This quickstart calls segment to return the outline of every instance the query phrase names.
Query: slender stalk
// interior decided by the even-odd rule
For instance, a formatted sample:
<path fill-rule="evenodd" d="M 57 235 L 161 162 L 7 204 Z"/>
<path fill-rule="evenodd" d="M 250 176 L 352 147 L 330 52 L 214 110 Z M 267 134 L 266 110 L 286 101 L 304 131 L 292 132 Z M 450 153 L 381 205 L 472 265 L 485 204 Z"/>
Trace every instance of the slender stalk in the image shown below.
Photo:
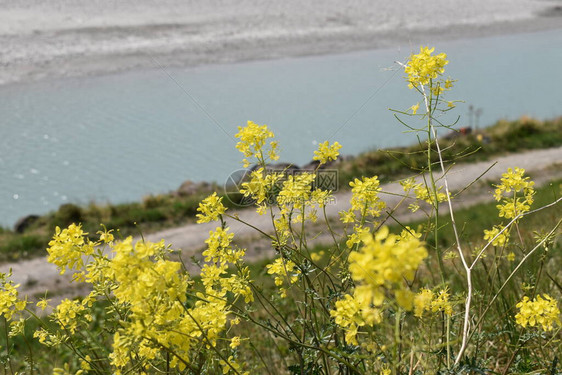
<path fill-rule="evenodd" d="M 392 360 L 393 364 L 393 373 L 397 375 L 400 374 L 399 369 L 400 360 L 399 355 L 399 347 L 401 342 L 400 333 L 400 321 L 402 312 L 400 307 L 398 307 L 395 316 L 394 334 L 394 338 L 395 344 L 393 350 L 393 356 Z"/>
<path fill-rule="evenodd" d="M 446 334 L 446 338 L 447 362 L 447 368 L 450 369 L 450 358 L 451 354 L 450 335 L 450 316 L 446 314 L 447 315 L 446 320 L 446 330 L 447 330 Z"/>
<path fill-rule="evenodd" d="M 468 338 L 470 327 L 470 311 L 473 293 L 472 276 L 472 270 L 468 265 L 467 261 L 462 251 L 460 240 L 454 216 L 454 211 L 452 205 L 447 179 L 445 175 L 445 170 L 442 156 L 438 140 L 435 140 L 439 158 L 439 160 L 444 176 L 443 175 L 446 196 L 450 214 L 452 226 L 454 232 L 458 253 L 466 273 L 467 285 L 467 295 L 465 303 L 465 311 L 463 328 L 462 343 L 454 363 L 458 364 L 463 355 L 468 343 Z M 432 132 L 435 132 L 434 127 Z"/>
<path fill-rule="evenodd" d="M 525 256 L 514 269 L 506 279 L 494 296 L 488 304 L 486 308 L 481 315 L 476 325 L 478 326 L 481 322 L 487 312 L 498 297 L 507 284 L 515 274 L 521 267 L 526 260 L 539 248 L 544 244 L 551 235 L 557 231 L 559 227 L 562 223 L 562 219 L 560 219 L 552 230 L 530 251 Z"/>

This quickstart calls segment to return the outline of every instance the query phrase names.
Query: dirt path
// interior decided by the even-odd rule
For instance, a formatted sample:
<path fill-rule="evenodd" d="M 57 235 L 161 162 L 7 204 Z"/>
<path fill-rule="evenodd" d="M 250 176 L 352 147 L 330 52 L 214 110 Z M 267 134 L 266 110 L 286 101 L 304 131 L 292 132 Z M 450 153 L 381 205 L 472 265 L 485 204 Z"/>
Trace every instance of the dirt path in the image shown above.
<path fill-rule="evenodd" d="M 492 165 L 494 166 L 483 176 L 482 181 L 498 181 L 500 177 L 508 168 L 517 166 L 526 169 L 538 186 L 556 178 L 562 178 L 562 147 L 496 157 L 489 161 L 455 165 L 447 174 L 449 188 L 453 191 L 458 191 L 477 179 Z M 14 282 L 21 284 L 21 293 L 31 296 L 43 293 L 47 290 L 60 296 L 73 296 L 84 292 L 84 288 L 79 285 L 68 286 L 69 275 L 59 275 L 55 267 L 47 262 L 44 257 L 13 263 L 1 264 L 0 272 L 7 272 L 12 268 Z M 216 223 L 208 223 L 203 225 L 190 224 L 144 236 L 147 241 L 158 241 L 163 239 L 175 249 L 181 250 L 182 258 L 187 259 L 200 253 L 209 232 L 216 227 Z M 246 260 L 250 262 L 271 255 L 263 241 L 255 241 L 256 231 L 248 226 L 231 219 L 228 223 L 233 233 L 241 240 L 246 239 L 245 245 L 249 245 Z M 491 200 L 491 189 L 480 181 L 465 191 L 463 195 L 453 201 L 455 208 L 465 207 Z M 260 216 L 251 209 L 237 211 L 231 211 L 230 215 L 237 215 L 240 219 L 266 232 L 272 229 L 269 215 Z M 338 212 L 349 208 L 350 192 L 336 193 L 334 204 L 327 207 L 328 218 L 338 218 Z M 403 193 L 399 183 L 390 183 L 382 186 L 384 192 L 381 196 L 386 202 L 388 207 L 392 207 L 400 200 L 400 196 L 392 195 Z M 403 222 L 418 218 L 407 211 L 397 212 L 397 218 Z M 332 241 L 326 233 L 318 233 L 317 242 Z M 442 178 L 437 184 L 443 184 Z"/>

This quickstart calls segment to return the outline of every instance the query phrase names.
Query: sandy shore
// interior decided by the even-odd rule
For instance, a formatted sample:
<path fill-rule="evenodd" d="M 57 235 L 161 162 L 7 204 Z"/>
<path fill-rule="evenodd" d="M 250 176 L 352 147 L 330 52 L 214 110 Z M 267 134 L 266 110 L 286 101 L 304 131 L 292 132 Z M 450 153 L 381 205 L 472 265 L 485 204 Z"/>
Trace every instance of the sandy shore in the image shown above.
<path fill-rule="evenodd" d="M 356 50 L 390 47 L 414 48 L 421 43 L 434 43 L 440 40 L 535 31 L 562 27 L 562 2 L 554 0 L 393 0 L 357 0 L 346 3 L 336 0 L 283 1 L 259 0 L 209 0 L 205 1 L 181 0 L 73 0 L 0 0 L 0 84 L 70 76 L 92 75 L 138 68 L 153 68 L 161 64 L 167 66 L 184 66 L 307 55 L 337 53 Z"/>

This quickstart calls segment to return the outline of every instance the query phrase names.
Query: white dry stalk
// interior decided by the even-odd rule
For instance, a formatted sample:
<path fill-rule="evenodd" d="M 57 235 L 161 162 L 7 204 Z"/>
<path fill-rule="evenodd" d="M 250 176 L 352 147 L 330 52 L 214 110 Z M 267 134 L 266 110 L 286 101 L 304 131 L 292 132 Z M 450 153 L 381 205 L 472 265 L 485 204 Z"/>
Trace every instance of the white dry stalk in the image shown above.
<path fill-rule="evenodd" d="M 562 223 L 562 219 L 557 222 L 557 223 L 551 231 L 530 251 L 523 258 L 513 270 L 493 297 L 488 304 L 485 310 L 483 311 L 477 324 L 478 325 L 491 306 L 496 300 L 500 294 L 507 284 L 515 274 L 521 267 L 526 260 L 539 248 L 545 244 L 548 239 L 557 231 L 559 227 Z M 562 201 L 562 197 L 549 204 L 529 212 L 520 214 L 509 223 L 506 227 L 508 227 L 518 219 L 524 216 L 529 215 L 553 206 L 557 204 Z M 476 259 L 471 266 L 472 269 L 476 263 Z M 492 238 L 486 247 L 492 242 Z M 483 253 L 480 251 L 479 256 Z"/>
<path fill-rule="evenodd" d="M 451 219 L 451 222 L 454 233 L 457 246 L 457 251 L 462 262 L 467 278 L 467 295 L 465 303 L 465 310 L 463 328 L 462 341 L 461 346 L 455 360 L 455 365 L 458 364 L 467 347 L 470 328 L 470 310 L 473 292 L 471 269 L 468 264 L 462 250 L 454 216 L 454 215 L 448 183 L 441 150 L 439 144 L 436 130 L 432 123 L 430 104 L 423 85 L 420 85 L 428 118 L 428 124 L 435 140 L 436 147 L 443 176 L 444 185 Z M 440 204 L 439 203 L 436 199 L 436 204 Z"/>

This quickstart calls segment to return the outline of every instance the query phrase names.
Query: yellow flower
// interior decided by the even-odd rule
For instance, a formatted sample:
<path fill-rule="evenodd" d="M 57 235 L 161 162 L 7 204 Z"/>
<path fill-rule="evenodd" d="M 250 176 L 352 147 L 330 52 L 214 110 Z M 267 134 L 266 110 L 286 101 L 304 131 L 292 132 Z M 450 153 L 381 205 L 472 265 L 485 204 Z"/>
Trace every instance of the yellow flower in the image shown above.
<path fill-rule="evenodd" d="M 356 334 L 357 336 L 358 326 L 366 325 L 359 313 L 360 311 L 360 305 L 351 295 L 346 294 L 343 299 L 335 302 L 335 310 L 331 310 L 330 314 L 334 319 L 336 324 L 346 329 L 346 333 L 345 337 L 347 342 L 351 344 L 357 345 Z"/>
<path fill-rule="evenodd" d="M 408 311 L 412 310 L 414 298 L 414 294 L 411 291 L 404 289 L 400 290 L 397 290 L 395 293 L 396 301 L 400 307 Z"/>
<path fill-rule="evenodd" d="M 415 272 L 421 263 L 428 255 L 427 251 L 420 240 L 414 236 L 408 236 L 401 239 L 398 235 L 390 234 L 387 227 L 383 227 L 373 236 L 369 234 L 362 236 L 363 246 L 357 251 L 352 251 L 349 256 L 349 270 L 353 279 L 357 282 L 362 282 L 377 287 L 384 285 L 386 283 L 401 283 L 403 279 L 412 280 Z"/>
<path fill-rule="evenodd" d="M 239 336 L 236 336 L 231 339 L 230 346 L 233 350 L 234 349 L 240 345 L 241 341 Z"/>
<path fill-rule="evenodd" d="M 521 168 L 508 168 L 507 172 L 502 174 L 501 183 L 496 186 L 494 196 L 497 201 L 503 200 L 501 204 L 496 207 L 500 210 L 499 216 L 511 219 L 522 213 L 529 211 L 534 199 L 533 197 L 535 193 L 534 186 L 534 182 L 524 175 L 525 170 Z M 514 193 L 504 197 L 504 193 L 510 193 L 513 191 Z M 517 196 L 519 192 L 521 195 Z"/>
<path fill-rule="evenodd" d="M 196 223 L 205 223 L 218 220 L 220 216 L 226 211 L 226 207 L 222 204 L 222 197 L 218 197 L 216 192 L 215 192 L 203 200 L 199 205 L 197 211 L 202 213 L 196 215 L 198 219 Z"/>
<path fill-rule="evenodd" d="M 109 232 L 106 227 L 102 225 L 102 226 L 104 230 L 103 231 L 99 231 L 96 233 L 100 235 L 100 242 L 102 242 L 107 244 L 111 244 L 114 240 L 114 235 L 110 232 L 113 232 L 113 230 L 109 230 Z"/>
<path fill-rule="evenodd" d="M 274 134 L 268 129 L 267 125 L 260 126 L 248 120 L 246 128 L 238 127 L 239 132 L 235 136 L 240 139 L 236 146 L 236 147 L 246 158 L 253 157 L 257 158 L 258 162 L 265 163 L 264 151 L 264 147 L 268 139 L 274 137 Z M 270 148 L 266 151 L 270 160 L 278 160 L 277 150 L 278 146 L 276 141 L 271 141 L 269 144 Z M 247 159 L 244 159 L 244 167 L 248 167 L 249 163 Z"/>
<path fill-rule="evenodd" d="M 8 320 L 12 319 L 14 315 L 25 309 L 27 303 L 26 300 L 20 300 L 18 297 L 18 293 L 17 289 L 20 285 L 19 284 L 13 285 L 13 281 L 5 279 L 11 275 L 11 274 L 0 273 L 0 316 L 4 316 Z"/>
<path fill-rule="evenodd" d="M 335 323 L 346 330 L 346 340 L 352 344 L 357 344 L 356 336 L 358 331 L 358 327 L 366 325 L 372 326 L 382 321 L 382 314 L 381 307 L 384 301 L 386 290 L 393 290 L 398 305 L 409 311 L 415 302 L 413 294 L 404 287 L 404 280 L 412 280 L 419 265 L 428 254 L 416 234 L 405 231 L 399 236 L 390 233 L 387 227 L 383 227 L 374 235 L 369 232 L 368 228 L 360 227 L 356 234 L 363 244 L 357 251 L 351 251 L 348 257 L 350 274 L 356 285 L 352 295 L 345 294 L 343 299 L 336 301 L 334 310 L 329 313 L 335 318 Z"/>
<path fill-rule="evenodd" d="M 298 280 L 298 276 L 301 272 L 297 267 L 295 263 L 290 260 L 286 260 L 282 258 L 277 258 L 272 264 L 266 265 L 267 273 L 273 275 L 277 275 L 275 278 L 275 285 L 279 286 L 283 285 L 283 280 L 288 280 L 292 284 Z"/>
<path fill-rule="evenodd" d="M 231 242 L 234 237 L 234 233 L 229 233 L 229 227 L 224 228 L 218 227 L 213 231 L 209 231 L 209 238 L 205 242 L 209 247 L 201 254 L 205 257 L 205 261 L 219 262 L 223 263 L 227 262 L 235 264 L 240 258 L 244 256 L 245 251 L 241 249 L 235 249 L 231 247 Z"/>
<path fill-rule="evenodd" d="M 411 110 L 414 115 L 416 114 L 418 109 L 419 109 L 419 103 L 416 103 L 416 104 L 410 107 L 409 110 Z"/>
<path fill-rule="evenodd" d="M 361 217 L 371 216 L 374 217 L 378 217 L 386 205 L 378 196 L 381 190 L 379 179 L 375 176 L 370 178 L 364 177 L 360 180 L 356 178 L 351 182 L 349 184 L 352 189 L 352 196 L 350 201 L 351 207 L 347 212 L 345 211 L 340 212 L 341 220 L 345 223 L 355 221 L 356 217 L 355 212 L 359 212 Z"/>
<path fill-rule="evenodd" d="M 45 310 L 48 305 L 48 300 L 44 298 L 41 299 L 41 300 L 37 302 L 36 306 L 40 308 L 41 310 Z"/>
<path fill-rule="evenodd" d="M 249 197 L 255 200 L 255 202 L 258 207 L 258 213 L 263 214 L 266 212 L 267 200 L 277 184 L 283 177 L 283 173 L 266 173 L 265 169 L 262 167 L 251 173 L 249 182 L 244 182 L 240 191 L 245 197 Z"/>
<path fill-rule="evenodd" d="M 514 168 L 516 169 L 508 168 L 506 173 L 502 174 L 501 182 L 498 186 L 497 184 L 494 196 L 497 201 L 501 200 L 503 192 L 508 193 L 512 191 L 518 192 L 524 190 L 525 196 L 529 194 L 532 195 L 534 192 L 534 182 L 530 181 L 530 177 L 524 177 L 525 170 L 521 168 Z"/>
<path fill-rule="evenodd" d="M 64 299 L 56 308 L 54 313 L 54 317 L 57 322 L 60 326 L 66 330 L 69 330 L 73 335 L 78 327 L 79 319 L 79 315 L 84 312 L 85 308 L 79 301 L 72 301 L 68 299 Z"/>
<path fill-rule="evenodd" d="M 492 241 L 492 246 L 503 246 L 507 244 L 509 240 L 509 231 L 505 230 L 501 232 L 504 227 L 500 225 L 496 225 L 490 230 L 484 230 L 484 240 L 488 241 Z"/>
<path fill-rule="evenodd" d="M 303 173 L 295 176 L 288 176 L 287 180 L 283 182 L 282 188 L 277 197 L 278 204 L 282 206 L 293 205 L 297 208 L 302 208 L 305 202 L 309 201 L 313 182 L 315 179 L 315 175 L 311 173 Z"/>
<path fill-rule="evenodd" d="M 520 325 L 524 328 L 528 325 L 532 327 L 536 325 L 540 325 L 544 331 L 548 331 L 552 330 L 554 324 L 560 324 L 560 311 L 555 300 L 547 294 L 543 294 L 543 298 L 539 295 L 531 301 L 526 295 L 516 306 L 520 311 L 515 315 L 516 323 Z"/>
<path fill-rule="evenodd" d="M 90 364 L 92 360 L 90 356 L 88 355 L 86 355 L 83 360 L 80 360 L 80 366 L 82 370 L 86 371 L 91 370 L 91 368 Z"/>
<path fill-rule="evenodd" d="M 439 291 L 439 294 L 435 295 L 431 303 L 431 308 L 432 312 L 444 311 L 443 312 L 451 317 L 453 311 L 452 306 L 449 301 L 449 294 L 446 289 Z"/>
<path fill-rule="evenodd" d="M 428 311 L 437 312 L 441 311 L 450 316 L 451 316 L 453 311 L 452 306 L 449 300 L 449 294 L 447 289 L 440 290 L 437 294 L 428 289 L 424 288 L 414 297 L 414 314 L 418 317 L 422 317 L 424 311 Z"/>
<path fill-rule="evenodd" d="M 416 198 L 424 201 L 432 205 L 436 205 L 438 203 L 446 201 L 447 197 L 445 193 L 440 192 L 442 187 L 437 188 L 436 192 L 432 191 L 421 183 L 415 185 L 414 191 Z M 434 201 L 437 199 L 437 202 Z"/>
<path fill-rule="evenodd" d="M 47 250 L 49 254 L 47 261 L 54 264 L 59 268 L 61 274 L 64 274 L 67 268 L 80 270 L 84 267 L 83 257 L 94 254 L 94 244 L 84 237 L 88 234 L 82 231 L 81 225 L 72 224 L 67 228 L 63 230 L 56 226 L 55 234 L 53 238 L 49 243 Z"/>
<path fill-rule="evenodd" d="M 420 53 L 411 55 L 405 69 L 410 88 L 416 87 L 422 85 L 427 85 L 431 79 L 435 79 L 440 75 L 444 73 L 444 66 L 448 64 L 446 53 L 443 53 L 433 56 L 432 55 L 434 48 L 422 47 L 420 49 Z"/>
<path fill-rule="evenodd" d="M 335 142 L 330 146 L 328 141 L 323 142 L 325 143 L 320 143 L 317 151 L 314 151 L 315 157 L 314 155 L 313 160 L 319 160 L 320 164 L 324 164 L 332 160 L 336 160 L 339 155 L 339 150 L 342 146 L 337 142 Z"/>
<path fill-rule="evenodd" d="M 400 184 L 405 192 L 407 193 L 411 190 L 415 188 L 417 186 L 416 182 L 414 178 L 408 178 L 403 180 L 402 181 L 401 179 Z"/>
<path fill-rule="evenodd" d="M 421 318 L 423 316 L 423 312 L 431 308 L 431 302 L 433 299 L 433 293 L 431 290 L 424 288 L 414 297 L 414 315 Z"/>

